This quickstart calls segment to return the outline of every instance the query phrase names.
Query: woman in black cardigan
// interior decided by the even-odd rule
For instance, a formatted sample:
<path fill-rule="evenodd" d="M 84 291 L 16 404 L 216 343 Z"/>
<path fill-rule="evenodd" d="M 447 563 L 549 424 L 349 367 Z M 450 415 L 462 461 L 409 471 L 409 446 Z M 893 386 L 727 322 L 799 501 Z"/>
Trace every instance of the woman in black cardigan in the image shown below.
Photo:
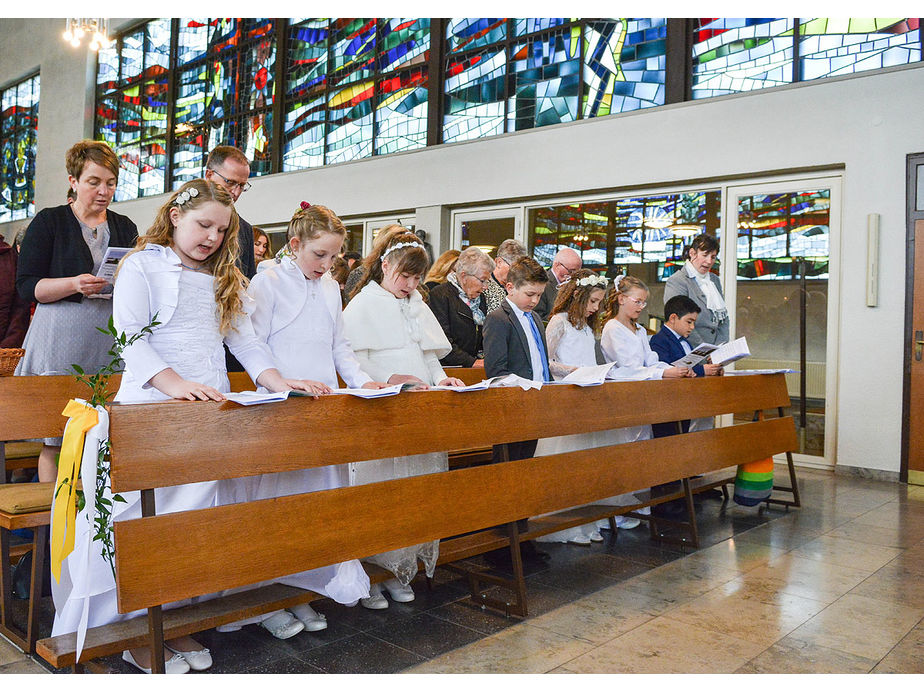
<path fill-rule="evenodd" d="M 117 187 L 119 160 L 106 143 L 86 140 L 73 145 L 66 155 L 68 179 L 75 198 L 71 203 L 41 210 L 30 223 L 24 238 L 17 271 L 16 288 L 23 299 L 38 303 L 23 345 L 25 353 L 16 370 L 16 375 L 58 375 L 71 373 L 71 364 L 78 364 L 85 372 L 94 373 L 110 361 L 111 338 L 99 332 L 96 327 L 106 328 L 112 314 L 111 287 L 108 282 L 95 276 L 108 247 L 132 248 L 138 235 L 135 224 L 129 218 L 107 210 Z M 60 439 L 47 439 L 39 460 L 39 481 L 54 481 L 56 473 L 55 457 L 60 450 Z"/>
<path fill-rule="evenodd" d="M 486 299 L 483 294 L 484 288 L 489 281 L 494 264 L 490 257 L 478 248 L 470 246 L 459 255 L 454 271 L 449 274 L 445 283 L 439 284 L 430 291 L 429 306 L 450 342 L 453 350 L 439 361 L 445 366 L 483 367 L 482 327 L 486 314 Z"/>

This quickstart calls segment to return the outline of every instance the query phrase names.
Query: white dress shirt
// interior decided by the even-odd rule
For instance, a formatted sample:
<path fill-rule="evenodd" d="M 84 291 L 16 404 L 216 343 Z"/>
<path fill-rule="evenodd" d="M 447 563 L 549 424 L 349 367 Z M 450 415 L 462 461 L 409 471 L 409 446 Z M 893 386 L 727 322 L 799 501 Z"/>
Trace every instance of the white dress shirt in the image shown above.
<path fill-rule="evenodd" d="M 508 296 L 506 300 L 513 309 L 518 320 L 527 337 L 527 342 L 529 346 L 530 358 L 532 369 L 532 380 L 544 380 L 544 374 L 543 361 L 539 346 L 536 342 L 530 322 L 533 319 L 513 303 Z"/>

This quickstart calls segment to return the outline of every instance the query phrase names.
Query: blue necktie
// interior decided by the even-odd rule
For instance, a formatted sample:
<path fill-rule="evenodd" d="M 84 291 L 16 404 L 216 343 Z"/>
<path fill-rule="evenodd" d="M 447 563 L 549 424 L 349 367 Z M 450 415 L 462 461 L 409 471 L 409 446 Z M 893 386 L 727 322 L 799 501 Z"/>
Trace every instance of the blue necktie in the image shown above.
<path fill-rule="evenodd" d="M 543 382 L 548 382 L 551 380 L 548 368 L 548 363 L 542 340 L 535 322 L 529 312 L 524 313 L 531 328 L 532 334 L 534 338 L 542 361 L 543 374 Z"/>

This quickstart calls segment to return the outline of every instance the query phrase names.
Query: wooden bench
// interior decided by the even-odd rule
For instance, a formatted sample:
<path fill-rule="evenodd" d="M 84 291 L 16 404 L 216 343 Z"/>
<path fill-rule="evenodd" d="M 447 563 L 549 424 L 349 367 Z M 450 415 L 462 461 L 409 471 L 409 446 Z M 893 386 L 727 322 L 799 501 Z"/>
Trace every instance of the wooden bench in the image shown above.
<path fill-rule="evenodd" d="M 678 479 L 684 479 L 797 448 L 792 418 L 776 418 L 684 435 L 684 446 L 667 437 L 356 486 L 157 516 L 153 489 L 184 483 L 233 478 L 377 458 L 490 445 L 553 435 L 564 435 L 735 412 L 777 409 L 789 401 L 782 374 L 606 384 L 595 389 L 553 384 L 539 391 L 502 388 L 470 393 L 412 392 L 372 401 L 337 395 L 316 400 L 304 398 L 247 408 L 228 403 L 167 402 L 111 407 L 112 487 L 114 492 L 142 491 L 143 517 L 115 523 L 116 584 L 120 612 L 146 609 L 148 615 L 87 630 L 84 660 L 147 644 L 156 668 L 162 668 L 164 640 L 313 599 L 316 595 L 280 585 L 271 585 L 164 612 L 162 604 L 249 585 L 317 567 L 441 538 L 440 564 L 459 561 L 495 548 L 510 547 L 515 576 L 511 582 L 464 566 L 478 602 L 503 608 L 505 603 L 481 595 L 480 584 L 493 581 L 508 585 L 517 598 L 507 611 L 526 615 L 526 597 L 518 544 L 524 539 L 586 522 L 588 517 L 559 512 L 558 521 L 537 518 L 525 534 L 517 530 L 517 518 L 534 517 Z M 39 640 L 36 651 L 55 667 L 75 665 L 75 634 Z M 606 517 L 622 508 L 598 506 L 591 514 Z M 273 447 L 249 431 L 271 431 Z M 260 542 L 252 542 L 255 520 L 260 522 Z M 306 445 L 306 422 L 317 432 Z M 301 524 L 292 518 L 312 518 Z"/>

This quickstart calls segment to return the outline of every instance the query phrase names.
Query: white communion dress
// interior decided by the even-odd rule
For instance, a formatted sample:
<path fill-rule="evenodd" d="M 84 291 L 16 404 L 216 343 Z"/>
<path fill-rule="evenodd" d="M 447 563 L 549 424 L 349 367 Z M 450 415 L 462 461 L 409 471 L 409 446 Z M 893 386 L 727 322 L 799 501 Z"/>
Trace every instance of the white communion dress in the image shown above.
<path fill-rule="evenodd" d="M 152 377 L 169 366 L 185 379 L 211 386 L 223 392 L 230 391 L 215 300 L 212 275 L 184 270 L 171 249 L 149 244 L 146 249 L 127 257 L 123 262 L 114 288 L 113 315 L 115 328 L 131 337 L 152 322 L 155 313 L 160 324 L 152 332 L 124 350 L 125 371 L 115 400 L 120 403 L 138 403 L 164 400 L 170 398 L 147 383 Z M 64 560 L 60 585 L 51 580 L 56 613 L 52 630 L 53 636 L 131 618 L 144 612 L 121 614 L 117 610 L 115 582 L 109 565 L 100 552 L 100 543 L 92 541 L 92 522 L 82 512 L 78 515 L 74 551 Z M 221 481 L 209 481 L 155 489 L 155 506 L 158 515 L 174 512 L 213 507 L 219 503 Z M 226 341 L 253 379 L 273 364 L 268 352 L 255 338 L 248 319 L 242 319 Z M 142 517 L 140 491 L 121 493 L 126 502 L 113 502 L 112 522 Z M 189 601 L 165 605 L 173 609 Z M 94 435 L 105 438 L 107 434 L 103 432 Z M 176 537 L 179 546 L 183 537 Z"/>
<path fill-rule="evenodd" d="M 438 360 L 451 351 L 451 346 L 435 317 L 416 290 L 407 299 L 399 299 L 371 280 L 347 306 L 343 313 L 346 335 L 363 370 L 376 381 L 385 382 L 394 374 L 413 375 L 430 385 L 436 384 L 447 377 Z M 378 459 L 350 464 L 350 485 L 358 485 L 448 470 L 448 452 L 437 452 L 410 456 Z M 417 560 L 423 561 L 427 575 L 432 577 L 438 555 L 438 540 L 375 555 L 367 559 L 391 571 L 402 584 L 407 585 L 417 573 Z M 417 415 L 409 410 L 408 416 Z"/>
<path fill-rule="evenodd" d="M 568 319 L 567 313 L 562 312 L 552 316 L 546 328 L 550 371 L 555 380 L 561 380 L 578 367 L 596 365 L 595 341 L 592 329 L 586 325 L 581 329 L 575 328 Z M 536 456 L 550 455 L 577 450 L 607 446 L 626 442 L 625 429 L 613 429 L 541 439 L 537 442 Z M 585 543 L 596 533 L 597 523 L 587 524 L 553 533 L 537 538 L 539 542 L 570 542 Z M 634 503 L 636 498 L 631 494 L 623 494 L 598 501 L 601 504 L 624 505 Z M 619 372 L 624 377 L 634 377 L 634 371 Z"/>

